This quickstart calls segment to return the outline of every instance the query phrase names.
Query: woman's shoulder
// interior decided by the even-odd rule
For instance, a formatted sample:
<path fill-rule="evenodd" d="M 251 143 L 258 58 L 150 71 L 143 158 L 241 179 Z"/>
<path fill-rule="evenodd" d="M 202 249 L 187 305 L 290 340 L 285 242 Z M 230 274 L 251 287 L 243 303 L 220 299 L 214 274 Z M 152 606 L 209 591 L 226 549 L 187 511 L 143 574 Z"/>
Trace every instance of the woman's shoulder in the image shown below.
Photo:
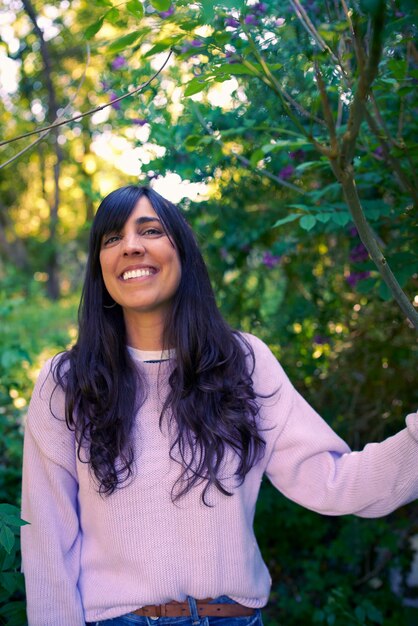
<path fill-rule="evenodd" d="M 241 340 L 242 344 L 253 352 L 256 359 L 259 358 L 265 358 L 277 360 L 269 347 L 265 342 L 255 335 L 251 333 L 240 331 L 235 331 L 237 337 Z"/>
<path fill-rule="evenodd" d="M 254 371 L 256 375 L 258 373 L 262 376 L 268 374 L 270 374 L 283 379 L 288 379 L 282 366 L 270 348 L 265 342 L 255 335 L 247 332 L 236 332 L 243 345 L 247 358 L 253 358 L 254 362 Z"/>

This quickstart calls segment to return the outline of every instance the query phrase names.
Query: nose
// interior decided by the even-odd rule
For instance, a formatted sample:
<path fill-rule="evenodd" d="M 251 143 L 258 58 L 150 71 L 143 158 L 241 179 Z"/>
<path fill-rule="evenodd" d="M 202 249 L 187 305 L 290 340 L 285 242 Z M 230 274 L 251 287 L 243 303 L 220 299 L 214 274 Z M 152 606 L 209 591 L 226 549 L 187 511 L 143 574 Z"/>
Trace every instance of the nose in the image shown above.
<path fill-rule="evenodd" d="M 141 238 L 137 233 L 133 233 L 129 234 L 126 234 L 123 239 L 123 256 L 136 255 L 141 255 L 145 254 L 145 247 Z"/>

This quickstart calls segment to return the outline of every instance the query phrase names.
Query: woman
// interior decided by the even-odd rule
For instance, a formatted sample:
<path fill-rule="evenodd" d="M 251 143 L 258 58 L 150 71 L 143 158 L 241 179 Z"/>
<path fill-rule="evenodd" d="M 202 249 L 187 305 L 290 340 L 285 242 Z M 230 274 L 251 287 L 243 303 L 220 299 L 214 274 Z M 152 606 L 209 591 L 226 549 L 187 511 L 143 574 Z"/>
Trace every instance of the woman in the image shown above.
<path fill-rule="evenodd" d="M 418 415 L 407 416 L 407 428 L 381 444 L 370 444 L 360 453 L 351 451 L 295 390 L 269 349 L 258 338 L 230 330 L 218 312 L 205 265 L 190 229 L 177 208 L 149 188 L 130 186 L 113 191 L 100 205 L 91 230 L 89 257 L 80 311 L 78 341 L 72 349 L 48 362 L 39 376 L 28 414 L 25 435 L 22 517 L 30 523 L 22 528 L 22 549 L 30 626 L 84 626 L 85 622 L 100 625 L 151 624 L 150 616 L 168 625 L 260 626 L 260 610 L 267 602 L 271 582 L 252 530 L 256 501 L 263 473 L 288 497 L 306 507 L 328 515 L 353 513 L 366 517 L 382 516 L 418 496 Z"/>

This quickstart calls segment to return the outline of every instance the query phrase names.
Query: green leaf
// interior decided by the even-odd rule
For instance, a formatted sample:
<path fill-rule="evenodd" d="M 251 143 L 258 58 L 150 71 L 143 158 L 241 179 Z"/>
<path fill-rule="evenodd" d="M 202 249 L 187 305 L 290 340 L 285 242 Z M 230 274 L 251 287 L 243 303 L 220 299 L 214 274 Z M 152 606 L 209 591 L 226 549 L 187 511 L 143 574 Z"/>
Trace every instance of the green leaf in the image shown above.
<path fill-rule="evenodd" d="M 256 167 L 258 162 L 264 158 L 265 154 L 263 150 L 262 149 L 258 149 L 251 155 L 250 159 L 250 163 L 252 167 Z"/>
<path fill-rule="evenodd" d="M 243 64 L 237 63 L 230 63 L 222 66 L 223 70 L 227 73 L 231 75 L 245 75 L 258 76 L 257 72 L 247 67 Z"/>
<path fill-rule="evenodd" d="M 379 624 L 383 624 L 383 613 L 372 604 L 371 603 L 367 603 L 366 609 L 367 615 L 371 621 L 372 621 Z"/>
<path fill-rule="evenodd" d="M 215 15 L 215 6 L 212 0 L 201 0 L 201 2 L 203 13 L 204 18 L 207 23 L 211 22 L 213 19 Z"/>
<path fill-rule="evenodd" d="M 392 299 L 392 294 L 389 288 L 386 283 L 382 281 L 379 286 L 378 289 L 378 293 L 381 299 L 385 301 L 388 301 Z"/>
<path fill-rule="evenodd" d="M 325 223 L 329 222 L 332 217 L 332 213 L 324 213 L 320 212 L 322 213 L 317 213 L 315 216 L 317 221 L 322 222 L 320 223 Z"/>
<path fill-rule="evenodd" d="M 104 16 L 104 19 L 112 24 L 116 24 L 119 19 L 120 15 L 119 11 L 116 7 L 112 7 Z"/>
<path fill-rule="evenodd" d="M 4 524 L 0 524 L 0 545 L 3 546 L 7 553 L 10 553 L 13 547 L 15 539 L 14 535 L 10 528 Z"/>
<path fill-rule="evenodd" d="M 376 283 L 376 279 L 374 278 L 367 278 L 362 280 L 357 283 L 355 289 L 358 293 L 366 295 L 367 294 L 375 287 Z"/>
<path fill-rule="evenodd" d="M 274 228 L 293 221 L 300 218 L 300 214 L 291 214 L 277 221 L 273 224 L 272 228 Z"/>
<path fill-rule="evenodd" d="M 121 51 L 130 46 L 144 33 L 138 30 L 132 32 L 117 39 L 110 44 L 107 49 L 108 52 L 112 53 Z"/>
<path fill-rule="evenodd" d="M 144 58 L 147 58 L 163 51 L 175 45 L 184 39 L 185 35 L 181 34 L 183 35 L 178 35 L 171 37 L 166 38 L 159 41 L 144 55 Z"/>
<path fill-rule="evenodd" d="M 205 79 L 201 78 L 194 78 L 188 83 L 184 92 L 184 96 L 187 97 L 191 96 L 204 90 L 207 85 L 207 83 Z"/>
<path fill-rule="evenodd" d="M 299 224 L 305 230 L 309 231 L 315 226 L 316 222 L 316 218 L 312 215 L 306 215 L 302 217 L 301 218 Z"/>
<path fill-rule="evenodd" d="M 170 7 L 172 3 L 171 0 L 150 0 L 151 4 L 157 11 L 161 11 L 161 12 L 169 10 Z"/>
<path fill-rule="evenodd" d="M 22 574 L 15 572 L 2 572 L 0 575 L 0 587 L 4 588 L 11 596 L 19 586 Z"/>
<path fill-rule="evenodd" d="M 129 2 L 127 2 L 126 7 L 129 13 L 140 20 L 143 17 L 144 13 L 144 9 L 141 1 L 139 0 L 129 0 Z"/>
<path fill-rule="evenodd" d="M 366 617 L 364 609 L 360 606 L 357 606 L 354 611 L 355 614 L 358 620 L 361 624 L 364 624 L 365 617 Z"/>
<path fill-rule="evenodd" d="M 344 226 L 348 224 L 350 222 L 351 218 L 350 214 L 347 212 L 335 212 L 330 215 L 332 216 L 331 217 L 332 221 L 340 226 Z"/>
<path fill-rule="evenodd" d="M 92 24 L 86 29 L 85 34 L 85 38 L 89 40 L 93 38 L 102 27 L 103 25 L 104 20 L 104 16 L 102 16 L 98 21 Z"/>

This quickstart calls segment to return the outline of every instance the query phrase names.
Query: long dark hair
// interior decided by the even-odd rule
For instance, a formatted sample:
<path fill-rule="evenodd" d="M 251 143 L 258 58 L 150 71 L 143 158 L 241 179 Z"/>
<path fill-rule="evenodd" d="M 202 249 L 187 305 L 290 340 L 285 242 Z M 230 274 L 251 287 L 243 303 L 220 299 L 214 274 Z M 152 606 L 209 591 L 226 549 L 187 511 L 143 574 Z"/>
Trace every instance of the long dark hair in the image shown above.
<path fill-rule="evenodd" d="M 235 476 L 241 484 L 250 469 L 263 456 L 265 443 L 256 425 L 258 406 L 251 378 L 254 367 L 254 353 L 248 342 L 229 327 L 218 310 L 206 267 L 192 231 L 178 208 L 150 188 L 137 186 L 126 186 L 111 192 L 100 204 L 91 229 L 86 274 L 79 311 L 79 333 L 77 342 L 72 349 L 60 356 L 54 370 L 55 380 L 65 391 L 65 416 L 68 427 L 75 431 L 79 459 L 88 460 L 102 494 L 111 494 L 131 477 L 134 458 L 130 435 L 136 414 L 145 397 L 145 389 L 127 349 L 123 311 L 119 305 L 110 308 L 112 301 L 104 285 L 99 258 L 102 239 L 105 234 L 120 231 L 140 198 L 146 195 L 178 253 L 181 264 L 181 279 L 166 322 L 163 340 L 165 347 L 176 348 L 175 366 L 169 377 L 169 389 L 160 418 L 160 426 L 166 414 L 176 422 L 176 435 L 169 454 L 181 462 L 183 470 L 172 491 L 173 502 L 194 487 L 203 483 L 202 500 L 212 484 L 225 495 L 233 495 L 223 485 L 219 476 L 221 464 L 227 447 L 235 452 L 237 460 Z"/>

